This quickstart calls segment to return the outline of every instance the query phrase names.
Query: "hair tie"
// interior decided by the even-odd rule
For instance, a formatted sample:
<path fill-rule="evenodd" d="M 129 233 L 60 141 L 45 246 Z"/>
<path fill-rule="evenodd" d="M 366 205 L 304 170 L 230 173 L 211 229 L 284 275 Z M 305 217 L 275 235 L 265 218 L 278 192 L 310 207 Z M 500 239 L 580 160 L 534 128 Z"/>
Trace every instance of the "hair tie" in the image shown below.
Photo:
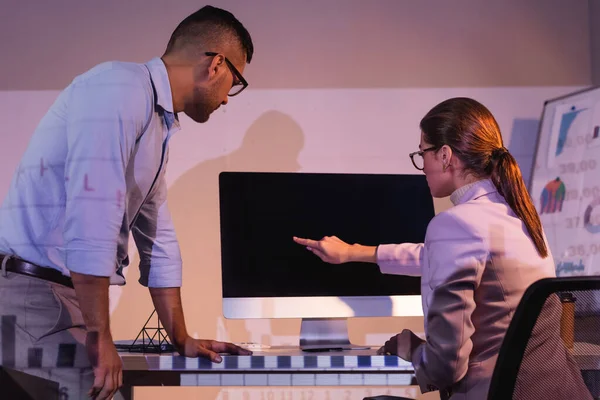
<path fill-rule="evenodd" d="M 501 158 L 503 156 L 508 153 L 508 150 L 504 147 L 500 147 L 498 148 L 493 150 L 491 154 L 491 158 L 496 160 Z"/>

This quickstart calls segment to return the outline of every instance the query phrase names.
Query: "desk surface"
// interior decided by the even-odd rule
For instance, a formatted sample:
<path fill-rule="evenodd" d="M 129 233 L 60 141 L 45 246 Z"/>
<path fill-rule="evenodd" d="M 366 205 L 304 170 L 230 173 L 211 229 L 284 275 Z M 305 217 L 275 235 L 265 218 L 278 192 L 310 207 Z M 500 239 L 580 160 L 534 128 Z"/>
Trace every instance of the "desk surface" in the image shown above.
<path fill-rule="evenodd" d="M 579 366 L 580 370 L 593 370 L 597 371 L 600 370 L 600 345 L 584 342 L 575 342 L 572 351 L 573 357 Z"/>
<path fill-rule="evenodd" d="M 376 355 L 376 347 L 365 350 L 352 350 L 308 353 L 292 346 L 283 346 L 267 349 L 255 350 L 251 356 L 242 356 L 222 355 L 223 361 L 219 364 L 203 358 L 187 358 L 174 353 L 151 354 L 147 353 L 125 352 L 120 353 L 125 371 L 163 371 L 232 372 L 251 371 L 300 372 L 319 371 L 336 372 L 365 371 L 372 372 L 379 371 L 413 373 L 413 367 L 410 363 L 396 356 L 384 355 Z M 581 370 L 600 370 L 600 345 L 576 342 L 572 353 Z"/>
<path fill-rule="evenodd" d="M 120 353 L 124 369 L 124 381 L 131 386 L 398 386 L 414 384 L 412 365 L 396 356 L 376 355 L 376 349 L 333 352 L 305 353 L 296 347 L 284 347 L 256 351 L 250 356 L 240 356 L 222 355 L 223 361 L 219 363 L 213 363 L 209 360 L 201 358 L 188 358 L 175 354 Z"/>
<path fill-rule="evenodd" d="M 203 358 L 187 358 L 173 353 L 165 354 L 120 353 L 125 371 L 202 371 L 209 372 L 272 371 L 282 372 L 315 371 L 341 372 L 348 371 L 378 371 L 413 372 L 412 364 L 395 356 L 375 354 L 376 348 L 365 350 L 355 350 L 307 353 L 295 347 L 279 347 L 252 352 L 252 356 L 242 356 L 222 355 L 223 361 L 219 364 Z"/>

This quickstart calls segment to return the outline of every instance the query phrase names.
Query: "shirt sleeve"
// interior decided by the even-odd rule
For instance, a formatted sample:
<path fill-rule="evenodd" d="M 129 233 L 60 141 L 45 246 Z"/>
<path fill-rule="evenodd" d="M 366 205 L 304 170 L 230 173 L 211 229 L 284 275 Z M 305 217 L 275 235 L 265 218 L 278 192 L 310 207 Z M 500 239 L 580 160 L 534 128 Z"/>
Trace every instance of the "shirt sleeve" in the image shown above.
<path fill-rule="evenodd" d="M 132 229 L 133 236 L 140 255 L 140 277 L 139 281 L 142 285 L 150 287 L 180 287 L 182 283 L 182 263 L 179 246 L 167 203 L 167 184 L 163 173 L 156 190 L 152 196 L 142 207 Z"/>
<path fill-rule="evenodd" d="M 413 276 L 421 276 L 423 256 L 423 244 L 404 243 L 402 244 L 387 244 L 379 245 L 377 249 L 377 263 L 382 273 Z"/>
<path fill-rule="evenodd" d="M 151 89 L 141 76 L 133 71 L 125 70 L 107 69 L 83 80 L 75 81 L 69 89 L 67 116 L 67 149 L 65 171 L 65 191 L 66 201 L 64 235 L 66 267 L 71 271 L 97 276 L 111 276 L 115 273 L 118 237 L 124 222 L 126 184 L 125 172 L 137 138 L 143 131 L 152 112 L 152 96 Z"/>
<path fill-rule="evenodd" d="M 426 334 L 426 342 L 418 347 L 412 354 L 412 360 L 417 380 L 423 392 L 440 389 L 447 389 L 464 377 L 467 372 L 469 359 L 473 344 L 471 338 L 474 332 L 474 327 L 471 317 L 475 308 L 474 291 L 479 286 L 488 254 L 482 239 L 470 230 L 465 224 L 450 214 L 442 213 L 433 219 L 428 229 L 428 237 L 426 241 L 428 268 L 424 271 L 423 284 L 429 285 L 431 291 L 425 300 L 428 308 L 425 318 Z"/>

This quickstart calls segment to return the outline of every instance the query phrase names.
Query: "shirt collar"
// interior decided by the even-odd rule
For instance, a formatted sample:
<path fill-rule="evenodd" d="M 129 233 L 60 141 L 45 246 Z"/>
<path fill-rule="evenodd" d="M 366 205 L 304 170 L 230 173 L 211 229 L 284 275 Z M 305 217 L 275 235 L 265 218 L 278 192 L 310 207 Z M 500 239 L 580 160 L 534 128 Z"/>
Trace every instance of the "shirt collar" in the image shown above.
<path fill-rule="evenodd" d="M 157 104 L 165 110 L 166 112 L 173 113 L 173 104 L 172 93 L 169 78 L 166 67 L 161 58 L 155 57 L 146 63 L 147 68 L 149 69 L 152 81 L 156 90 Z"/>
<path fill-rule="evenodd" d="M 483 179 L 463 186 L 457 189 L 451 194 L 450 199 L 454 206 L 493 192 L 497 192 L 496 187 L 490 179 Z"/>

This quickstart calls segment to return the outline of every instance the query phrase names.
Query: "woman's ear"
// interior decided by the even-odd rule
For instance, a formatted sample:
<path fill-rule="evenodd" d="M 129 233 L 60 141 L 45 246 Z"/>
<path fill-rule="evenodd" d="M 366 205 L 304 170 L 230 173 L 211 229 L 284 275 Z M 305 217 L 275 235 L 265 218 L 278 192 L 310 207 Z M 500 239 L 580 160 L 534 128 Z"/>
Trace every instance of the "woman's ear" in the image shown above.
<path fill-rule="evenodd" d="M 452 153 L 452 149 L 447 145 L 444 145 L 440 150 L 441 160 L 444 172 L 451 165 L 453 152 Z"/>

